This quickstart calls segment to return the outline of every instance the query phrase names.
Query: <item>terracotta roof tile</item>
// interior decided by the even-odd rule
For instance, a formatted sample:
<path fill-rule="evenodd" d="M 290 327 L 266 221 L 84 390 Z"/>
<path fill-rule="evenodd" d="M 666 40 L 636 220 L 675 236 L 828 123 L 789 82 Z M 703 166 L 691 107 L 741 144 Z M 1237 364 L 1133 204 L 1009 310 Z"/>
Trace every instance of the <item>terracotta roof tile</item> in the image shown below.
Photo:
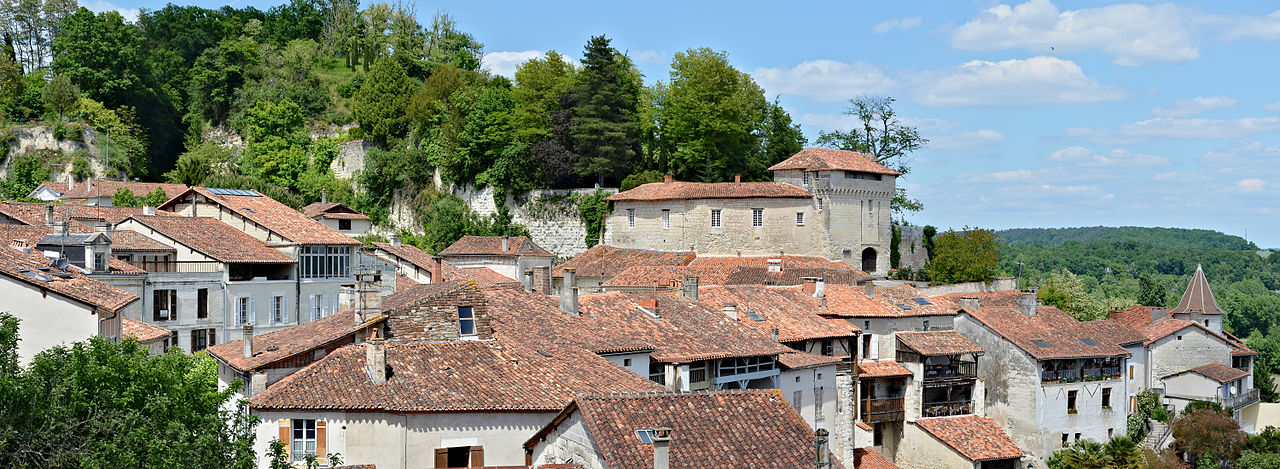
<path fill-rule="evenodd" d="M 1121 345 L 1131 343 L 1137 331 L 1117 332 L 1116 328 L 1126 328 L 1125 324 L 1111 320 L 1082 322 L 1075 319 L 1053 306 L 1037 305 L 1036 316 L 1030 316 L 1017 309 L 1016 301 L 1021 292 L 1015 291 L 1006 291 L 969 295 L 979 298 L 979 307 L 971 311 L 965 310 L 968 314 L 1038 360 L 1048 359 L 1128 356 L 1129 352 Z"/>
<path fill-rule="evenodd" d="M 855 458 L 855 469 L 898 469 L 900 468 L 879 452 L 869 448 L 858 448 L 854 450 Z"/>
<path fill-rule="evenodd" d="M 422 284 L 406 285 L 406 288 L 397 288 L 396 292 L 381 299 L 381 306 L 383 311 L 393 311 L 403 309 L 430 300 L 448 292 L 453 291 L 463 286 L 467 282 L 454 280 L 450 281 Z"/>
<path fill-rule="evenodd" d="M 647 201 L 670 200 L 706 199 L 755 198 L 812 198 L 812 194 L 805 190 L 789 184 L 772 182 L 704 183 L 674 181 L 649 183 L 610 196 L 605 199 L 616 202 L 623 201 Z"/>
<path fill-rule="evenodd" d="M 174 247 L 166 245 L 157 241 L 142 235 L 132 230 L 116 230 L 111 233 L 111 243 L 113 251 L 140 251 L 163 252 L 173 252 L 177 250 Z"/>
<path fill-rule="evenodd" d="M 467 277 L 475 281 L 478 285 L 485 286 L 508 285 L 521 285 L 519 282 L 496 271 L 487 267 L 470 267 L 461 269 Z"/>
<path fill-rule="evenodd" d="M 685 266 L 661 265 L 634 265 L 620 272 L 604 283 L 604 287 L 642 287 L 679 285 L 686 274 L 699 277 L 699 285 L 800 285 L 805 277 L 821 277 L 829 284 L 838 283 L 851 285 L 871 280 L 871 276 L 842 261 L 831 261 L 817 257 L 785 255 L 781 256 L 728 256 L 724 257 L 698 256 Z M 778 272 L 770 271 L 770 264 L 776 264 Z"/>
<path fill-rule="evenodd" d="M 778 390 L 747 390 L 709 393 L 584 396 L 577 399 L 575 405 L 608 467 L 644 468 L 653 467 L 653 446 L 641 442 L 635 431 L 657 427 L 671 428 L 670 467 L 702 467 L 709 464 L 736 467 L 809 468 L 813 466 L 813 433 Z"/>
<path fill-rule="evenodd" d="M 1166 314 L 1153 321 L 1151 312 L 1154 308 L 1146 306 L 1134 306 L 1123 312 L 1112 313 L 1116 322 L 1125 324 L 1137 330 L 1147 343 L 1159 340 L 1191 327 L 1197 328 L 1220 339 L 1234 348 L 1233 354 L 1246 355 L 1257 354 L 1245 346 L 1243 342 L 1228 333 L 1219 333 L 1209 329 L 1197 322 L 1174 318 Z"/>
<path fill-rule="evenodd" d="M 857 363 L 859 378 L 882 378 L 893 377 L 910 376 L 913 374 L 909 370 L 896 361 L 890 360 L 873 361 L 869 360 L 864 360 Z"/>
<path fill-rule="evenodd" d="M 983 354 L 984 350 L 966 337 L 955 331 L 932 331 L 930 332 L 900 332 L 895 335 L 900 342 L 923 356 L 956 355 L 972 353 Z"/>
<path fill-rule="evenodd" d="M 865 431 L 873 431 L 874 429 L 873 427 L 866 423 L 860 420 L 856 422 L 855 426 Z"/>
<path fill-rule="evenodd" d="M 116 275 L 140 275 L 148 273 L 145 270 L 112 256 L 109 260 L 109 273 Z"/>
<path fill-rule="evenodd" d="M 1213 362 L 1208 364 L 1163 377 L 1163 379 L 1187 373 L 1196 373 L 1223 384 L 1243 378 L 1251 375 L 1251 373 L 1241 370 L 1217 362 Z"/>
<path fill-rule="evenodd" d="M 779 342 L 788 342 L 821 339 L 841 339 L 852 338 L 860 332 L 857 327 L 844 320 L 830 320 L 820 315 L 824 313 L 820 300 L 815 298 L 801 287 L 721 286 L 709 286 L 699 288 L 699 303 L 710 310 L 723 312 L 726 304 L 732 303 L 737 314 L 737 324 L 757 330 L 768 335 L 773 327 L 779 329 Z"/>
<path fill-rule="evenodd" d="M 378 324 L 385 319 L 385 315 L 374 316 L 359 324 L 355 323 L 354 311 L 344 311 L 313 321 L 267 333 L 255 334 L 253 338 L 253 346 L 254 354 L 252 358 L 244 358 L 243 339 L 223 343 L 212 346 L 207 349 L 210 355 L 228 364 L 233 368 L 242 372 L 249 371 L 339 342 L 352 341 L 352 336 L 357 332 Z"/>
<path fill-rule="evenodd" d="M 778 361 L 784 368 L 793 369 L 842 363 L 844 360 L 839 357 L 827 356 L 804 352 L 790 352 L 778 355 Z"/>
<path fill-rule="evenodd" d="M 563 268 L 574 267 L 576 277 L 612 277 L 633 266 L 640 265 L 680 266 L 688 264 L 695 259 L 696 255 L 693 251 L 661 251 L 612 247 L 598 244 L 579 255 L 554 267 L 553 272 L 553 277 L 563 277 Z"/>
<path fill-rule="evenodd" d="M 90 221 L 95 219 L 107 221 L 114 224 L 134 215 L 139 215 L 143 214 L 143 208 L 139 207 L 92 206 L 52 203 L 0 202 L 0 213 L 4 214 L 29 225 L 46 225 L 46 207 L 50 205 L 54 207 L 56 220 L 61 221 L 65 219 Z M 157 209 L 156 216 L 180 216 L 175 213 Z"/>
<path fill-rule="evenodd" d="M 1170 314 L 1178 314 L 1199 313 L 1213 315 L 1221 315 L 1226 313 L 1218 305 L 1201 267 L 1198 265 L 1178 305 L 1169 311 Z"/>
<path fill-rule="evenodd" d="M 415 246 L 407 244 L 403 244 L 396 246 L 389 243 L 377 242 L 372 242 L 373 246 L 377 251 L 381 251 L 411 264 L 423 270 L 429 271 L 433 269 L 433 264 L 432 255 Z"/>
<path fill-rule="evenodd" d="M 344 205 L 339 203 L 323 203 L 317 202 L 308 205 L 303 208 L 304 215 L 309 218 L 315 218 L 320 217 L 332 219 L 360 219 L 369 220 L 368 216 Z"/>
<path fill-rule="evenodd" d="M 360 245 L 360 242 L 316 220 L 312 219 L 282 203 L 264 195 L 216 195 L 210 188 L 192 187 L 187 192 L 166 202 L 162 207 L 172 207 L 193 193 L 197 193 L 209 200 L 273 232 L 295 244 L 348 245 Z"/>
<path fill-rule="evenodd" d="M 172 335 L 172 331 L 159 325 L 124 317 L 122 320 L 122 328 L 124 337 L 131 337 L 142 343 L 148 343 L 167 338 Z"/>
<path fill-rule="evenodd" d="M 311 365 L 280 380 L 266 391 L 251 398 L 250 405 L 257 409 L 369 410 L 396 412 L 485 412 L 502 411 L 555 412 L 570 402 L 576 394 L 607 392 L 650 392 L 658 390 L 660 386 L 587 351 L 573 347 L 555 348 L 529 343 L 494 341 L 466 341 L 452 343 L 385 345 L 386 361 L 389 370 L 387 383 L 374 384 L 367 373 L 366 345 L 347 345 Z"/>
<path fill-rule="evenodd" d="M 514 236 L 508 237 L 508 250 L 503 251 L 501 247 L 502 236 L 474 236 L 468 235 L 461 238 L 440 252 L 440 256 L 463 256 L 472 255 L 495 256 L 520 256 L 543 257 L 556 257 L 536 244 L 528 238 L 523 236 Z"/>
<path fill-rule="evenodd" d="M 269 247 L 261 241 L 215 218 L 199 217 L 165 217 L 137 215 L 129 218 L 191 249 L 224 263 L 296 263 L 294 259 L 273 248 Z"/>
<path fill-rule="evenodd" d="M 1000 459 L 1019 458 L 1024 454 L 1007 434 L 991 418 L 974 416 L 955 416 L 949 417 L 924 418 L 916 420 L 915 424 L 968 459 L 976 462 Z"/>
<path fill-rule="evenodd" d="M 174 197 L 189 188 L 185 184 L 100 180 L 93 180 L 91 184 L 83 181 L 76 184 L 74 188 L 68 190 L 68 184 L 47 181 L 42 184 L 61 194 L 63 200 L 72 200 L 102 197 L 111 198 L 120 188 L 127 188 L 136 196 L 141 197 L 149 194 L 160 188 L 165 192 L 168 198 Z"/>
<path fill-rule="evenodd" d="M 820 148 L 806 148 L 785 160 L 767 169 L 771 171 L 790 170 L 799 170 L 816 171 L 833 170 L 854 171 L 898 176 L 902 173 L 886 167 L 874 161 L 874 157 L 859 152 Z"/>
<path fill-rule="evenodd" d="M 136 295 L 116 287 L 90 278 L 76 271 L 65 271 L 50 267 L 50 260 L 39 253 L 27 253 L 5 246 L 0 246 L 0 273 L 14 280 L 57 293 L 61 295 L 109 312 L 117 312 L 138 299 Z"/>

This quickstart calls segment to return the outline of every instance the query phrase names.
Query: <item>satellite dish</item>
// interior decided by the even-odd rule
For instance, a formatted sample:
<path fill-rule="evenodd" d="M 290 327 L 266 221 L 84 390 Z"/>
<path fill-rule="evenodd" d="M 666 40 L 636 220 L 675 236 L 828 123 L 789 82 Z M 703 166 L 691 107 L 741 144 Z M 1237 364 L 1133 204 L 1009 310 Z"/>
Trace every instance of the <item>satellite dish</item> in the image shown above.
<path fill-rule="evenodd" d="M 68 260 L 60 257 L 53 261 L 52 266 L 58 269 L 63 270 L 67 270 L 70 264 Z"/>

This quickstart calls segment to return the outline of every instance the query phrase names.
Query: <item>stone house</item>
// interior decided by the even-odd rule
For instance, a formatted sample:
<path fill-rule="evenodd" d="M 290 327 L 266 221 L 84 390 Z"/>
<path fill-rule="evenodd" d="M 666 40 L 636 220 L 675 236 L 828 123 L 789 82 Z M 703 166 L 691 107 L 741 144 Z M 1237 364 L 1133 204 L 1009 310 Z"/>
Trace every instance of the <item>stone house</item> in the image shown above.
<path fill-rule="evenodd" d="M 316 220 L 331 228 L 350 236 L 361 236 L 367 233 L 372 227 L 372 221 L 368 216 L 351 208 L 339 203 L 329 203 L 323 200 L 303 207 L 303 212 L 306 217 Z"/>
<path fill-rule="evenodd" d="M 578 396 L 524 444 L 532 463 L 570 463 L 586 469 L 625 468 L 678 468 L 723 465 L 736 467 L 811 468 L 817 463 L 832 462 L 832 456 L 826 449 L 826 437 L 810 429 L 794 410 L 787 406 L 781 393 L 775 390 L 697 392 L 689 394 L 652 393 Z"/>
<path fill-rule="evenodd" d="M 551 287 L 558 291 L 562 290 L 565 269 L 571 268 L 575 271 L 574 283 L 582 293 L 603 291 L 603 284 L 624 271 L 637 266 L 668 266 L 675 267 L 687 265 L 695 259 L 696 255 L 693 251 L 662 251 L 647 249 L 638 249 L 614 247 L 603 244 L 598 244 L 569 260 L 554 267 L 551 272 L 552 281 Z"/>
<path fill-rule="evenodd" d="M 769 169 L 774 172 L 774 182 L 697 183 L 673 181 L 646 184 L 608 197 L 614 204 L 603 243 L 612 246 L 661 250 L 688 250 L 706 254 L 771 254 L 780 252 L 842 260 L 871 273 L 882 275 L 890 269 L 888 251 L 891 237 L 890 202 L 895 192 L 895 181 L 899 173 L 875 162 L 867 155 L 848 151 L 808 148 Z"/>
<path fill-rule="evenodd" d="M 373 242 L 371 247 L 365 248 L 370 255 L 383 260 L 395 266 L 397 274 L 405 277 L 416 283 L 423 284 L 442 281 L 442 260 L 414 246 L 402 244 L 400 237 L 392 237 L 390 243 Z"/>
<path fill-rule="evenodd" d="M 927 469 L 952 469 L 961 468 L 984 469 L 1020 469 L 1024 453 L 1014 441 L 1008 437 L 992 419 L 973 415 L 924 418 L 907 427 L 906 441 L 911 445 L 903 448 L 896 463 L 903 467 Z"/>
<path fill-rule="evenodd" d="M 468 235 L 461 238 L 440 252 L 439 256 L 446 262 L 456 267 L 464 269 L 473 268 L 488 268 L 514 281 L 523 278 L 525 272 L 537 268 L 550 268 L 556 256 L 538 246 L 529 237 L 517 236 L 472 236 Z"/>

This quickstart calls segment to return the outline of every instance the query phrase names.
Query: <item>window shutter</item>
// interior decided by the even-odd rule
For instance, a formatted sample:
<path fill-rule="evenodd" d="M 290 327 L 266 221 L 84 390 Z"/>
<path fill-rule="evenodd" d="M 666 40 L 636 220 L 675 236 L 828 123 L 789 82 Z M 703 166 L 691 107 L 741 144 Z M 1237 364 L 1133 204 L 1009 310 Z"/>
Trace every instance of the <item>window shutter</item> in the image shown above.
<path fill-rule="evenodd" d="M 470 449 L 470 467 L 484 467 L 484 452 L 482 446 L 472 446 Z"/>
<path fill-rule="evenodd" d="M 256 318 L 256 312 L 255 297 L 250 296 L 249 299 L 249 311 L 246 312 L 245 317 L 247 322 L 253 323 L 257 323 Z"/>
<path fill-rule="evenodd" d="M 448 448 L 436 448 L 435 451 L 435 468 L 448 468 Z"/>
<path fill-rule="evenodd" d="M 288 323 L 291 315 L 289 313 L 289 305 L 288 296 L 281 296 L 281 323 Z"/>
<path fill-rule="evenodd" d="M 160 308 L 160 304 L 159 300 L 160 296 L 160 290 L 153 290 L 153 321 L 158 321 L 161 319 L 159 314 Z"/>
<path fill-rule="evenodd" d="M 327 442 L 326 438 L 327 430 L 327 422 L 323 420 L 318 420 L 316 423 L 316 454 L 319 464 L 323 465 L 327 464 Z"/>
<path fill-rule="evenodd" d="M 216 329 L 208 329 L 208 346 L 217 345 L 216 336 Z"/>
<path fill-rule="evenodd" d="M 284 444 L 284 448 L 287 456 L 291 461 L 291 441 L 290 420 L 286 419 L 281 419 L 278 421 L 279 429 L 279 439 Z"/>

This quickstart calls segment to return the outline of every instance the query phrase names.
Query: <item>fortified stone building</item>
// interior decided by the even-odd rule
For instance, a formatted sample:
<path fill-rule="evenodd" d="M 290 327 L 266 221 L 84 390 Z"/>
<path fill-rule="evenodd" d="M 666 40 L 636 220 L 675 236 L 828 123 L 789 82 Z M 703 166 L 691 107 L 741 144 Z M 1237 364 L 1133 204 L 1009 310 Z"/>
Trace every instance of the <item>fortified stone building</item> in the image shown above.
<path fill-rule="evenodd" d="M 774 172 L 774 182 L 699 183 L 668 180 L 661 183 L 650 183 L 610 196 L 615 208 L 608 221 L 604 243 L 610 246 L 671 251 L 690 250 L 702 255 L 773 255 L 779 253 L 816 256 L 847 262 L 869 273 L 884 275 L 889 269 L 889 248 L 892 234 L 890 204 L 896 190 L 896 177 L 901 174 L 876 162 L 871 156 L 858 152 L 812 148 L 807 148 L 768 169 Z"/>

